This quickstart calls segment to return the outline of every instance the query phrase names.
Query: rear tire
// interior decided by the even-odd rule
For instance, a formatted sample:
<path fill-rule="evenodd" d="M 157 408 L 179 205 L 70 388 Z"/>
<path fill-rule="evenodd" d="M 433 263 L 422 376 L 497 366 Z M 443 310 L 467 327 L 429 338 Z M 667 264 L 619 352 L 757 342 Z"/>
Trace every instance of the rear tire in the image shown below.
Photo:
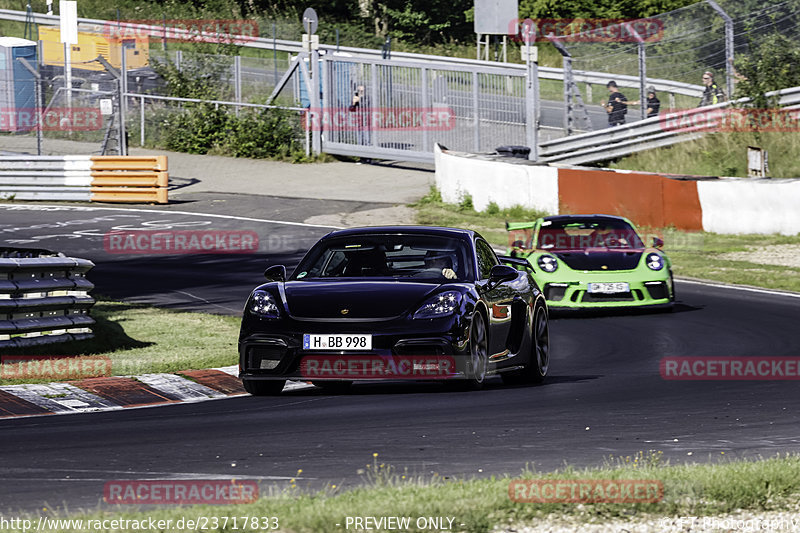
<path fill-rule="evenodd" d="M 244 389 L 250 394 L 254 396 L 272 396 L 280 394 L 285 385 L 285 381 L 250 380 L 243 380 Z"/>
<path fill-rule="evenodd" d="M 546 377 L 549 366 L 549 322 L 546 309 L 543 304 L 538 304 L 535 308 L 533 322 L 529 333 L 531 338 L 530 355 L 530 360 L 524 369 L 514 373 L 502 374 L 503 381 L 508 384 L 518 384 L 541 383 Z"/>

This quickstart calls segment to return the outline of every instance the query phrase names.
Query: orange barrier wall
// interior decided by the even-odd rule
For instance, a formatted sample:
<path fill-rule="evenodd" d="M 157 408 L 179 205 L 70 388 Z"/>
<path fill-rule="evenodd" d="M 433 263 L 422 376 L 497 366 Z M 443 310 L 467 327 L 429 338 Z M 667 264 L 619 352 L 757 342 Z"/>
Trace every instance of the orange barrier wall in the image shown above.
<path fill-rule="evenodd" d="M 617 172 L 600 170 L 558 168 L 560 213 L 600 213 L 615 214 L 627 217 L 639 226 L 660 227 L 672 226 L 684 230 L 702 230 L 702 211 L 698 195 L 696 180 L 676 179 L 654 174 Z"/>

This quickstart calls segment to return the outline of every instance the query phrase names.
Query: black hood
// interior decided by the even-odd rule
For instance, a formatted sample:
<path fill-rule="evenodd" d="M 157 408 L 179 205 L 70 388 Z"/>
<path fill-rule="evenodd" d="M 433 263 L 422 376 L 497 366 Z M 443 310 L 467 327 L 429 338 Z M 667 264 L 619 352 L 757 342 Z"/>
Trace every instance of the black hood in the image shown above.
<path fill-rule="evenodd" d="M 414 311 L 428 295 L 433 293 L 439 288 L 439 284 L 389 281 L 352 281 L 333 280 L 329 281 L 289 281 L 284 285 L 289 314 L 299 318 L 351 318 L 355 319 L 374 318 L 390 318 Z M 346 314 L 342 313 L 343 308 L 347 310 Z"/>
<path fill-rule="evenodd" d="M 635 250 L 596 250 L 578 251 L 552 252 L 558 259 L 574 270 L 599 271 L 632 270 L 638 266 L 643 250 L 639 249 Z"/>

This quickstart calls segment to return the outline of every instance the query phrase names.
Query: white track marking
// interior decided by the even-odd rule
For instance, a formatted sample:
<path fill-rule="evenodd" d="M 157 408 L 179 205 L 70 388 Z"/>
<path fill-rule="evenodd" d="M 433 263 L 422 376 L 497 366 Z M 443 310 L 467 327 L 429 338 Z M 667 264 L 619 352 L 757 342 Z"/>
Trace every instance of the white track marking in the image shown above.
<path fill-rule="evenodd" d="M 675 281 L 681 283 L 700 285 L 712 287 L 729 289 L 766 294 L 796 298 L 800 298 L 800 293 L 785 291 L 766 289 L 729 284 L 718 283 L 714 282 L 683 279 L 676 276 Z"/>
<path fill-rule="evenodd" d="M 338 226 L 310 224 L 304 223 L 267 219 L 263 219 L 230 215 L 213 214 L 166 210 L 125 208 L 107 207 L 99 207 L 89 206 L 85 207 L 67 206 L 40 205 L 32 206 L 20 206 L 0 205 L 0 209 L 15 210 L 28 210 L 32 211 L 41 210 L 89 211 L 94 210 L 105 210 L 131 212 L 157 213 L 162 215 L 167 214 L 174 214 L 205 217 L 236 220 L 284 225 L 314 228 L 335 229 L 343 229 Z"/>

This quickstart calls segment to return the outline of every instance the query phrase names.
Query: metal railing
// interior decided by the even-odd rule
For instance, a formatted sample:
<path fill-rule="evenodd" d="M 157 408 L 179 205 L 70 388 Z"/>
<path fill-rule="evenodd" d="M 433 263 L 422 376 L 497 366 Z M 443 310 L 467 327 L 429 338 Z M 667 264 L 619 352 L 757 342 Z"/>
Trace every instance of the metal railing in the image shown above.
<path fill-rule="evenodd" d="M 663 116 L 650 118 L 630 124 L 553 140 L 540 144 L 540 162 L 572 164 L 576 165 L 612 159 L 648 149 L 667 146 L 696 139 L 704 135 L 702 131 L 689 131 L 680 128 L 674 129 L 665 128 Z M 778 105 L 786 107 L 800 105 L 800 86 L 766 93 L 768 97 L 779 96 Z M 690 119 L 694 116 L 748 102 L 747 97 L 732 101 L 681 112 L 685 116 Z"/>
<path fill-rule="evenodd" d="M 45 250 L 0 248 L 0 349 L 16 348 L 92 338 L 93 334 L 90 326 L 96 322 L 88 313 L 95 300 L 88 294 L 95 286 L 84 276 L 94 265 L 90 260 L 67 257 L 62 254 Z"/>

